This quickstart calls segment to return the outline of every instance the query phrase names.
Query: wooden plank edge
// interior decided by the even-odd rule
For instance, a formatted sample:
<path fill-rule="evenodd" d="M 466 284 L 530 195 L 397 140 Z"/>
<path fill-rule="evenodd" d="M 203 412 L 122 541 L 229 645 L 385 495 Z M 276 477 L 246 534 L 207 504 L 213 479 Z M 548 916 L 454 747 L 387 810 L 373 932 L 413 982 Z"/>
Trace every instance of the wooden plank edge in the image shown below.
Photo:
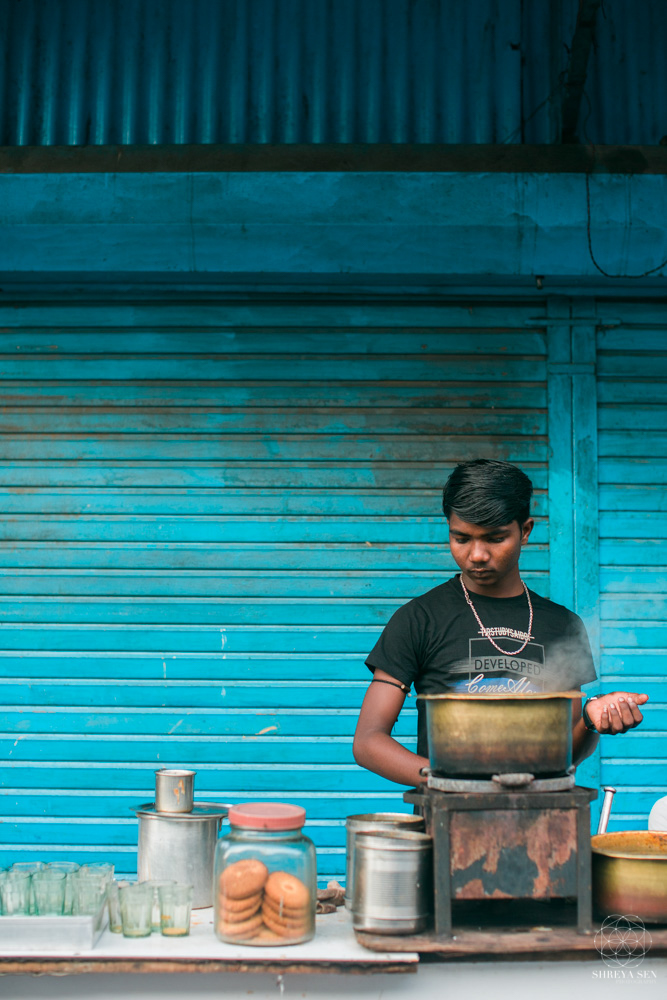
<path fill-rule="evenodd" d="M 349 962 L 331 961 L 278 960 L 274 959 L 250 961 L 245 960 L 193 959 L 185 960 L 105 958 L 73 958 L 69 956 L 61 959 L 24 957 L 0 957 L 0 976 L 15 974 L 44 975 L 74 975 L 96 973 L 122 973 L 143 974 L 166 973 L 217 973 L 330 974 L 347 973 L 357 975 L 364 975 L 380 973 L 416 973 L 419 961 L 394 959 L 385 962 L 376 960 L 357 960 Z"/>
<path fill-rule="evenodd" d="M 569 957 L 586 958 L 600 957 L 595 945 L 595 931 L 588 934 L 578 934 L 575 928 L 506 932 L 493 928 L 486 931 L 461 931 L 449 939 L 437 938 L 434 932 L 408 936 L 377 935 L 355 931 L 357 942 L 370 950 L 395 952 L 408 951 L 423 954 L 438 954 L 447 958 L 473 957 L 511 960 L 523 956 L 539 959 L 565 960 Z M 667 929 L 652 930 L 649 925 L 647 929 L 651 935 L 652 945 L 648 953 L 652 957 L 665 957 L 667 953 Z"/>

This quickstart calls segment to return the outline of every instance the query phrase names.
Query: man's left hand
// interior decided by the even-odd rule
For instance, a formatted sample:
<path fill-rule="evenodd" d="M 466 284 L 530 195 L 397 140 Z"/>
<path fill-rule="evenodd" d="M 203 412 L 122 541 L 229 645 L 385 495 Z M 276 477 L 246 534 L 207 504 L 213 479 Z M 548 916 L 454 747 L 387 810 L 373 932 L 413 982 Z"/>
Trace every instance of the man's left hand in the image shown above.
<path fill-rule="evenodd" d="M 613 692 L 588 701 L 586 707 L 588 717 L 599 733 L 605 735 L 614 735 L 621 734 L 637 726 L 643 720 L 643 716 L 638 706 L 648 702 L 648 695 L 640 693 L 626 692 Z"/>

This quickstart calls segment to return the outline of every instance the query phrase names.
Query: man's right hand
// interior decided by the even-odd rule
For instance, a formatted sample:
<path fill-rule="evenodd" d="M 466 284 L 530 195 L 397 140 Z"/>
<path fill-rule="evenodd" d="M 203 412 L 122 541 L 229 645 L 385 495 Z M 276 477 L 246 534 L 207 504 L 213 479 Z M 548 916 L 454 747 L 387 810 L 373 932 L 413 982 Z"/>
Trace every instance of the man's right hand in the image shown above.
<path fill-rule="evenodd" d="M 606 695 L 599 696 L 586 702 L 586 714 L 599 733 L 603 735 L 614 735 L 621 734 L 639 725 L 643 720 L 643 715 L 637 706 L 648 702 L 648 695 L 642 693 L 622 692 L 617 691 Z"/>

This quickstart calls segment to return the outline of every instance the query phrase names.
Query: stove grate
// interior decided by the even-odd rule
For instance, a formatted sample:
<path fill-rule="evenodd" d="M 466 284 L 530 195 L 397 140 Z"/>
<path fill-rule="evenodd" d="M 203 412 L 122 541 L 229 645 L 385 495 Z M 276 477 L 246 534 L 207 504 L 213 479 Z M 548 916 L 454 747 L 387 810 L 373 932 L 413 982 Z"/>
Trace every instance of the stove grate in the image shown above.
<path fill-rule="evenodd" d="M 449 778 L 434 774 L 426 768 L 427 788 L 439 791 L 453 793 L 483 793 L 487 792 L 504 793 L 514 791 L 542 793 L 567 791 L 575 787 L 575 778 L 573 773 L 547 778 L 538 778 L 531 774 L 526 773 L 518 774 L 501 774 L 493 775 L 490 780 L 486 779 L 471 779 Z"/>

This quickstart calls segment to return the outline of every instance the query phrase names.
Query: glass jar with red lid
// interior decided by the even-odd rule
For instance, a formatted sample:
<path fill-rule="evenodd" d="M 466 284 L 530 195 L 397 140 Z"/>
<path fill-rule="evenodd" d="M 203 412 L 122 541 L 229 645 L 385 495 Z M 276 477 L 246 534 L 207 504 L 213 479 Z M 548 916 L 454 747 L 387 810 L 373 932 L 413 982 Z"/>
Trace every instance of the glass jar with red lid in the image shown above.
<path fill-rule="evenodd" d="M 215 932 L 220 940 L 230 943 L 259 946 L 279 946 L 302 943 L 314 937 L 317 879 L 315 844 L 301 832 L 305 821 L 305 809 L 285 803 L 257 802 L 236 805 L 229 809 L 230 832 L 220 838 L 216 846 L 214 884 Z"/>

